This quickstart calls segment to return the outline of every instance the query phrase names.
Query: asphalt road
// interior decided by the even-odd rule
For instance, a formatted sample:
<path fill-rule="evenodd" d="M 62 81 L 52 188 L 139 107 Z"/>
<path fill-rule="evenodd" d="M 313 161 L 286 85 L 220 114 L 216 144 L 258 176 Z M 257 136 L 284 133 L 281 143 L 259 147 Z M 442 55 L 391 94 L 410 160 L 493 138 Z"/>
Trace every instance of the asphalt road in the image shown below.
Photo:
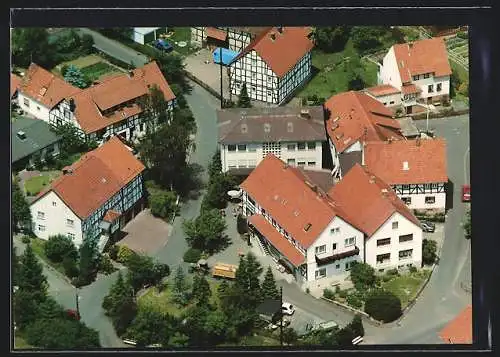
<path fill-rule="evenodd" d="M 149 62 L 147 56 L 144 55 L 130 48 L 125 46 L 118 42 L 112 39 L 106 37 L 97 32 L 92 30 L 88 28 L 79 28 L 78 31 L 82 34 L 89 34 L 93 37 L 95 46 L 100 49 L 110 54 L 114 57 L 123 61 L 127 63 L 133 63 L 137 68 Z"/>

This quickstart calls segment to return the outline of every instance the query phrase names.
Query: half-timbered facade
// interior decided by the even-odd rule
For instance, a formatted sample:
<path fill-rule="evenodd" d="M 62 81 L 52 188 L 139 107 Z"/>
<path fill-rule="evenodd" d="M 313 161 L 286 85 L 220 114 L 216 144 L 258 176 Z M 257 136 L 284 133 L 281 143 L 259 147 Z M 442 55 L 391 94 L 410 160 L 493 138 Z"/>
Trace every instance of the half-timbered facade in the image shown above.
<path fill-rule="evenodd" d="M 135 141 L 145 133 L 148 122 L 155 119 L 146 116 L 142 104 L 153 87 L 157 88 L 163 93 L 166 103 L 166 110 L 169 116 L 172 112 L 175 104 L 175 96 L 169 86 L 156 63 L 152 62 L 127 74 L 116 76 L 61 100 L 49 113 L 49 124 L 56 126 L 67 123 L 73 124 L 79 131 L 84 138 L 97 141 L 101 143 L 113 135 L 118 135 L 128 141 Z"/>
<path fill-rule="evenodd" d="M 450 83 L 451 69 L 448 58 L 446 46 L 442 38 L 431 38 L 403 44 L 396 44 L 391 47 L 384 58 L 382 64 L 379 68 L 378 79 L 380 83 L 391 85 L 401 91 L 401 100 L 403 105 L 407 108 L 407 112 L 411 113 L 413 106 L 418 102 L 429 103 L 448 101 L 450 92 Z"/>
<path fill-rule="evenodd" d="M 364 148 L 363 161 L 367 168 L 387 182 L 401 199 L 405 202 L 410 209 L 421 211 L 445 212 L 446 206 L 446 191 L 448 179 L 447 173 L 446 144 L 444 139 L 418 139 L 391 143 L 385 142 L 367 142 Z"/>
<path fill-rule="evenodd" d="M 47 240 L 51 236 L 59 234 L 65 235 L 72 239 L 76 246 L 80 246 L 86 238 L 97 242 L 100 250 L 104 249 L 105 245 L 112 236 L 139 212 L 144 208 L 144 186 L 142 174 L 145 167 L 118 138 L 114 137 L 98 148 L 86 154 L 78 161 L 69 167 L 63 168 L 63 175 L 57 179 L 31 203 L 30 207 L 34 223 L 33 231 L 37 237 Z"/>
<path fill-rule="evenodd" d="M 324 130 L 324 112 L 322 106 L 314 107 L 286 107 L 266 108 L 226 109 L 217 111 L 219 140 L 218 139 L 223 172 L 234 171 L 241 169 L 253 169 L 266 157 L 268 153 L 272 153 L 286 163 L 292 166 L 305 167 L 318 170 L 322 169 L 323 152 L 322 148 L 326 138 Z"/>
<path fill-rule="evenodd" d="M 273 104 L 280 104 L 288 99 L 296 89 L 305 83 L 310 77 L 312 72 L 311 51 L 314 45 L 308 37 L 310 32 L 309 28 L 278 27 L 270 29 L 261 33 L 234 59 L 229 68 L 230 86 L 231 93 L 236 96 L 240 94 L 241 89 L 244 83 L 250 98 L 256 100 Z"/>
<path fill-rule="evenodd" d="M 191 27 L 191 43 L 195 44 L 201 47 L 205 47 L 207 44 L 207 38 L 211 36 L 220 41 L 225 42 L 230 50 L 237 52 L 243 51 L 250 43 L 257 36 L 262 32 L 270 28 L 268 27 L 217 27 L 213 28 L 207 27 Z M 226 34 L 223 34 L 219 31 L 222 31 Z"/>

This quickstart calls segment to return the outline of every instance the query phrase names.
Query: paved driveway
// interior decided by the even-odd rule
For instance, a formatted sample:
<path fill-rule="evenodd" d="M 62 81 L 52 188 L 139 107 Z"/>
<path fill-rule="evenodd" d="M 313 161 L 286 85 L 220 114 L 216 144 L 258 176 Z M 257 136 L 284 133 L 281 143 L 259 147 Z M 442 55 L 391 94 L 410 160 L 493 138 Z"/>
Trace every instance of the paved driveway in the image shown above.
<path fill-rule="evenodd" d="M 163 220 L 155 217 L 151 213 L 149 208 L 142 211 L 121 230 L 127 234 L 118 244 L 120 245 L 124 245 L 133 250 L 145 254 L 152 254 L 158 251 L 166 245 L 171 231 L 171 226 Z"/>

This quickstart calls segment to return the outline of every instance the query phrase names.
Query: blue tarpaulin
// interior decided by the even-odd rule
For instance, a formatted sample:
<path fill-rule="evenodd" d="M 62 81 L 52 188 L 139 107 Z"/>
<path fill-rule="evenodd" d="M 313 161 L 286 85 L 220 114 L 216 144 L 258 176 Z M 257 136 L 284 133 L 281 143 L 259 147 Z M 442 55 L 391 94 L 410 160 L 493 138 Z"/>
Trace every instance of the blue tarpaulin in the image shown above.
<path fill-rule="evenodd" d="M 231 62 L 239 53 L 228 49 L 222 48 L 216 48 L 213 52 L 213 58 L 215 63 L 220 63 L 220 59 L 221 53 L 222 51 L 222 64 L 225 65 L 229 65 Z"/>

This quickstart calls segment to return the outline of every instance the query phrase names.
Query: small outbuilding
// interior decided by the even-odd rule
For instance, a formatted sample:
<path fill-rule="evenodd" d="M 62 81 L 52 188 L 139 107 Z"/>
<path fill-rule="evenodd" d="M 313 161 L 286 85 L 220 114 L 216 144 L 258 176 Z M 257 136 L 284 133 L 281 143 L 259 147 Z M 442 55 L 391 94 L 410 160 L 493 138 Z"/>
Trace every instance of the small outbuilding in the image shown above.
<path fill-rule="evenodd" d="M 221 47 L 217 48 L 213 51 L 213 57 L 214 63 L 215 63 L 219 64 L 221 61 L 221 57 L 222 59 L 222 63 L 223 65 L 228 66 L 233 60 L 233 59 L 237 57 L 239 53 L 225 48 L 219 48 Z"/>
<path fill-rule="evenodd" d="M 136 42 L 144 45 L 152 42 L 160 38 L 160 35 L 167 33 L 167 27 L 134 27 L 132 33 L 132 39 Z"/>

